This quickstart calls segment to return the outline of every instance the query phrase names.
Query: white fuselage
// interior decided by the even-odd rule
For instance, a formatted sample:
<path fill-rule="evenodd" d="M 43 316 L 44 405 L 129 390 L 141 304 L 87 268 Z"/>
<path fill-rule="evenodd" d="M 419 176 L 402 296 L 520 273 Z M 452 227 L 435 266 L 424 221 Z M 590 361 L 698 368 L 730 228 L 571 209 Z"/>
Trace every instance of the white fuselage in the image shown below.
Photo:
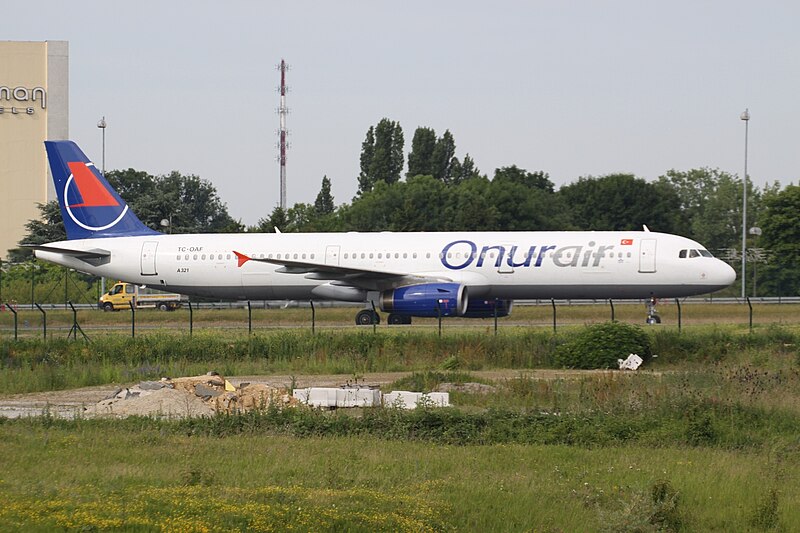
<path fill-rule="evenodd" d="M 450 281 L 468 286 L 470 297 L 514 299 L 554 298 L 622 298 L 679 297 L 711 292 L 730 285 L 736 273 L 724 262 L 709 256 L 700 244 L 684 237 L 652 232 L 495 232 L 397 233 L 231 234 L 156 235 L 75 240 L 51 243 L 55 247 L 72 250 L 103 250 L 111 253 L 105 261 L 94 264 L 62 253 L 36 250 L 39 258 L 93 274 L 185 294 L 232 299 L 323 299 L 332 292 L 317 288 L 326 285 L 347 286 L 347 278 L 288 269 L 279 264 L 257 261 L 263 259 L 375 272 L 375 276 L 359 276 L 358 286 L 371 293 L 407 284 L 409 277 Z M 234 251 L 255 259 L 240 264 Z M 686 253 L 680 251 L 702 251 L 705 255 Z"/>

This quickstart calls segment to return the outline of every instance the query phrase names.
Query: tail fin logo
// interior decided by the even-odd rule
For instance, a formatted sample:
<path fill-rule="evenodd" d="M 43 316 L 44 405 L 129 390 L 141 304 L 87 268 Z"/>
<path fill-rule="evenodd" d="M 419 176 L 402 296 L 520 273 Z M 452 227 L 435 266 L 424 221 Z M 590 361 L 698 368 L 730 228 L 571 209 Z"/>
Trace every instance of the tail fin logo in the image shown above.
<path fill-rule="evenodd" d="M 71 219 L 81 228 L 91 231 L 100 231 L 108 229 L 114 226 L 122 220 L 128 210 L 128 206 L 118 200 L 103 184 L 98 178 L 97 170 L 92 162 L 67 162 L 71 174 L 66 181 L 63 193 L 65 210 Z"/>

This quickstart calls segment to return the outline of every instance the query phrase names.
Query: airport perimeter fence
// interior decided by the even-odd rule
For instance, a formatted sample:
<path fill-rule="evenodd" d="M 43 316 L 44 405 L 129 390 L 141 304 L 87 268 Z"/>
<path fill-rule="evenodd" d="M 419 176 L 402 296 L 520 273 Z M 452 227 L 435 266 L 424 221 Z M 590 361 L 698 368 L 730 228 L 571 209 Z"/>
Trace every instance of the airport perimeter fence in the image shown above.
<path fill-rule="evenodd" d="M 85 304 L 74 304 L 69 300 L 66 306 L 59 304 L 27 304 L 20 306 L 8 302 L 0 303 L 0 316 L 8 313 L 14 319 L 0 321 L 0 331 L 3 337 L 19 340 L 21 333 L 28 338 L 40 335 L 44 341 L 67 332 L 65 338 L 92 342 L 78 319 L 78 311 L 89 313 L 99 312 L 96 306 Z M 193 302 L 186 300 L 183 307 L 186 312 L 185 329 L 191 337 L 195 330 L 194 311 L 199 310 L 218 310 L 247 309 L 246 325 L 243 321 L 230 321 L 222 325 L 203 325 L 208 329 L 238 329 L 243 331 L 246 326 L 249 335 L 254 334 L 253 310 L 301 308 L 309 309 L 308 321 L 280 328 L 309 329 L 313 334 L 318 330 L 317 309 L 343 308 L 358 309 L 365 305 L 344 302 L 294 301 Z M 513 302 L 517 306 L 543 306 L 548 308 L 551 320 L 534 323 L 521 323 L 513 319 L 513 311 L 509 318 L 487 317 L 493 324 L 491 331 L 496 335 L 501 326 L 524 327 L 551 327 L 555 333 L 560 326 L 574 325 L 576 320 L 559 322 L 559 312 L 571 307 L 602 306 L 606 308 L 604 312 L 596 315 L 612 321 L 617 320 L 617 306 L 646 305 L 647 300 L 522 300 Z M 800 315 L 792 307 L 800 303 L 800 297 L 728 298 L 689 298 L 665 300 L 661 304 L 674 305 L 677 313 L 670 325 L 676 325 L 680 331 L 684 324 L 683 307 L 701 304 L 711 304 L 723 306 L 745 306 L 748 326 L 752 330 L 758 315 L 754 310 L 754 305 L 778 305 L 787 307 L 786 316 L 797 316 L 800 324 Z M 130 302 L 130 325 L 95 325 L 90 329 L 121 332 L 129 328 L 131 338 L 136 336 L 137 330 L 149 330 L 155 328 L 150 324 L 137 326 L 137 313 L 141 311 Z M 72 322 L 67 325 L 63 323 L 48 330 L 48 313 L 66 310 L 71 312 Z M 370 329 L 376 333 L 378 327 L 401 328 L 415 327 L 406 325 L 388 325 L 384 320 L 380 325 L 364 326 L 349 326 L 359 330 Z M 439 316 L 434 325 L 441 337 L 443 329 L 453 325 L 449 319 Z M 474 319 L 460 319 L 459 325 L 475 324 Z M 19 313 L 27 313 L 27 317 L 20 326 Z M 30 318 L 33 311 L 39 319 L 38 324 Z M 276 329 L 277 326 L 266 325 L 259 329 Z M 166 312 L 164 317 L 174 318 L 173 312 Z M 429 321 L 421 327 L 431 327 Z M 148 310 L 146 312 L 165 313 L 160 311 Z M 343 325 L 339 324 L 333 327 L 341 329 Z"/>

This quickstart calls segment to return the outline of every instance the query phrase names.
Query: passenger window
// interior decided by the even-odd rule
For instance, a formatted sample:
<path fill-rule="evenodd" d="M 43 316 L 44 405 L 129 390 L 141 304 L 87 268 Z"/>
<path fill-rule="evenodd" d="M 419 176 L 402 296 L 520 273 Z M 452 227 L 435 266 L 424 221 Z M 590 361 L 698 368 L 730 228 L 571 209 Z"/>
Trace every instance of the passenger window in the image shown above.
<path fill-rule="evenodd" d="M 181 255 L 177 255 L 177 260 L 180 261 L 181 259 Z"/>
<path fill-rule="evenodd" d="M 398 259 L 399 257 L 399 253 L 395 253 L 395 259 Z"/>
<path fill-rule="evenodd" d="M 197 260 L 198 258 L 197 254 L 193 255 L 193 260 Z"/>
<path fill-rule="evenodd" d="M 348 253 L 345 253 L 344 255 L 344 259 L 348 259 Z"/>
<path fill-rule="evenodd" d="M 427 254 L 426 252 L 426 258 L 429 259 L 431 258 L 431 255 L 429 251 Z"/>
<path fill-rule="evenodd" d="M 408 255 L 407 253 L 403 253 L 403 259 L 407 259 L 407 255 Z"/>
<path fill-rule="evenodd" d="M 370 259 L 373 259 L 374 255 L 373 253 L 370 253 L 369 256 Z"/>
<path fill-rule="evenodd" d="M 378 253 L 378 259 L 381 259 L 382 257 L 382 253 Z"/>

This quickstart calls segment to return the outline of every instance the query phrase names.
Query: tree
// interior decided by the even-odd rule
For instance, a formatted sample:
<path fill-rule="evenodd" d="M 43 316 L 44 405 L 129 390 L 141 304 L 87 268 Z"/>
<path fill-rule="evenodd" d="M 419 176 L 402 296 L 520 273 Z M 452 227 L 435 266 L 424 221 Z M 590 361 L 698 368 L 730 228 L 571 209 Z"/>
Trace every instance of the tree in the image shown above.
<path fill-rule="evenodd" d="M 269 217 L 259 219 L 256 227 L 252 228 L 259 232 L 266 233 L 277 233 L 276 229 L 282 233 L 288 227 L 288 220 L 287 211 L 276 205 Z"/>
<path fill-rule="evenodd" d="M 402 199 L 398 209 L 394 210 L 391 217 L 391 230 L 396 231 L 449 231 L 451 227 L 451 201 L 448 189 L 444 183 L 429 176 L 422 175 L 409 178 L 406 183 L 400 183 L 393 185 Z"/>
<path fill-rule="evenodd" d="M 361 163 L 361 173 L 359 177 L 359 195 L 371 190 L 379 180 L 389 184 L 399 181 L 404 164 L 404 157 L 403 152 L 404 142 L 402 129 L 399 123 L 383 118 L 375 128 L 370 127 L 365 140 L 362 144 Z"/>
<path fill-rule="evenodd" d="M 358 194 L 361 195 L 372 190 L 375 180 L 371 173 L 372 162 L 374 157 L 375 143 L 374 127 L 371 125 L 366 134 L 366 138 L 362 144 L 362 149 L 360 157 L 360 173 L 358 177 Z"/>
<path fill-rule="evenodd" d="M 481 177 L 479 170 L 476 167 L 474 161 L 469 154 L 466 154 L 463 162 L 459 162 L 457 158 L 454 157 L 451 165 L 451 183 L 457 185 L 464 181 L 475 178 Z"/>
<path fill-rule="evenodd" d="M 473 179 L 463 180 L 454 187 L 451 198 L 451 230 L 462 231 L 485 231 L 497 229 L 499 220 L 499 211 L 492 201 L 490 193 L 492 185 L 488 178 L 482 176 L 478 176 Z"/>
<path fill-rule="evenodd" d="M 38 202 L 37 206 L 41 214 L 41 218 L 29 220 L 25 225 L 27 233 L 19 242 L 20 245 L 29 244 L 43 244 L 45 243 L 66 240 L 66 233 L 58 202 L 52 201 L 44 204 Z M 14 263 L 29 260 L 33 258 L 32 250 L 25 248 L 17 248 L 8 251 L 8 260 Z"/>
<path fill-rule="evenodd" d="M 562 187 L 558 193 L 570 213 L 573 223 L 577 228 L 585 230 L 604 230 L 608 231 L 641 230 L 644 224 L 654 231 L 674 233 L 681 218 L 680 202 L 676 193 L 667 187 L 655 185 L 631 174 L 611 174 L 603 177 L 582 177 L 576 182 Z"/>
<path fill-rule="evenodd" d="M 569 220 L 561 206 L 559 197 L 552 192 L 552 185 L 547 174 L 540 172 L 530 173 L 515 166 L 496 169 L 494 178 L 491 183 L 487 200 L 497 211 L 497 224 L 495 228 L 485 228 L 503 231 L 531 231 L 568 229 Z"/>
<path fill-rule="evenodd" d="M 433 171 L 432 158 L 437 141 L 435 132 L 432 128 L 422 127 L 418 127 L 414 135 L 412 142 L 412 149 L 408 156 L 408 171 L 406 175 L 408 178 L 419 175 L 433 175 Z"/>
<path fill-rule="evenodd" d="M 456 145 L 452 134 L 447 129 L 442 137 L 437 140 L 431 158 L 432 170 L 432 174 L 434 178 L 447 184 L 451 183 L 453 162 L 455 155 Z"/>
<path fill-rule="evenodd" d="M 699 242 L 713 251 L 729 248 L 740 248 L 742 213 L 742 184 L 740 179 L 717 169 L 700 168 L 683 171 L 670 170 L 663 176 L 659 177 L 659 183 L 669 185 L 678 196 L 681 215 L 687 223 L 679 232 Z M 752 182 L 748 182 L 748 219 L 751 226 L 757 223 L 761 206 L 761 193 L 753 188 Z"/>
<path fill-rule="evenodd" d="M 315 200 L 314 207 L 318 215 L 322 216 L 331 214 L 335 211 L 334 199 L 331 193 L 331 182 L 325 175 L 322 179 L 321 189 Z"/>
<path fill-rule="evenodd" d="M 800 186 L 790 185 L 778 193 L 773 190 L 767 195 L 764 201 L 765 210 L 759 222 L 762 232 L 760 245 L 769 251 L 769 261 L 760 272 L 759 292 L 775 295 L 800 295 L 800 216 Z"/>

